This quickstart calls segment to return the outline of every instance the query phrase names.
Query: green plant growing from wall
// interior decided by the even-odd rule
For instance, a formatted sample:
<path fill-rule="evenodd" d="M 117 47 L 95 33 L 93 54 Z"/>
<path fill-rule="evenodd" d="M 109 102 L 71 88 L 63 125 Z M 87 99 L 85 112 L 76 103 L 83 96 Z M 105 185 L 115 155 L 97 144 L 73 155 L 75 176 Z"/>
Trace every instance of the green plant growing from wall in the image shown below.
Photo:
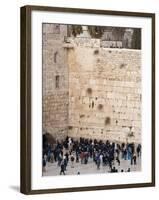
<path fill-rule="evenodd" d="M 73 35 L 75 37 L 80 34 L 83 33 L 83 30 L 81 25 L 73 25 L 70 27 L 70 31 L 71 35 Z"/>
<path fill-rule="evenodd" d="M 101 38 L 104 32 L 104 27 L 96 26 L 88 26 L 88 31 L 92 38 Z"/>

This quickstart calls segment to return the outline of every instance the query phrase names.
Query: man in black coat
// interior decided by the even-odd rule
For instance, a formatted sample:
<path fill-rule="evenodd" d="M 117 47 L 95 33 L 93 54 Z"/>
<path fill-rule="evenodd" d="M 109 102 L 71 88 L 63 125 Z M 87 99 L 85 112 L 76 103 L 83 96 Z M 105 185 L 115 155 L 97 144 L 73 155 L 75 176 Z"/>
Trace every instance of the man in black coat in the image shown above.
<path fill-rule="evenodd" d="M 65 176 L 65 168 L 64 161 L 62 161 L 61 164 L 61 168 L 60 175 L 63 173 Z"/>

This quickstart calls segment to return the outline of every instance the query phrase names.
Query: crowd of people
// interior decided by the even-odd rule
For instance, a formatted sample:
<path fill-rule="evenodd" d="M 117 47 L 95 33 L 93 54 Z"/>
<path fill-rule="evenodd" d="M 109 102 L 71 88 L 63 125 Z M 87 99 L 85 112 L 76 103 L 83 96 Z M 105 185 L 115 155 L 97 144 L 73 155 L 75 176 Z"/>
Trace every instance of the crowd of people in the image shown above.
<path fill-rule="evenodd" d="M 112 173 L 117 172 L 119 172 L 117 167 L 115 167 L 115 161 L 120 167 L 121 159 L 129 161 L 131 165 L 136 165 L 137 163 L 137 159 L 142 156 L 141 155 L 141 144 L 134 145 L 136 144 L 132 143 L 120 143 L 110 142 L 109 140 L 105 141 L 99 140 L 94 139 L 94 140 L 90 139 L 82 138 L 76 140 L 72 138 L 66 136 L 65 140 L 60 141 L 56 141 L 54 144 L 50 144 L 44 137 L 43 140 L 43 169 L 44 173 L 46 170 L 46 166 L 47 162 L 53 163 L 56 162 L 58 167 L 59 165 L 59 171 L 60 175 L 64 174 L 65 176 L 68 164 L 69 163 L 72 169 L 73 168 L 75 167 L 75 162 L 77 163 L 81 163 L 81 165 L 87 165 L 91 159 L 92 159 L 94 163 L 96 166 L 97 170 L 100 170 L 101 166 L 108 166 L 110 170 L 108 170 Z M 129 172 L 131 171 L 130 167 L 125 171 Z M 122 168 L 120 172 L 125 172 Z M 80 172 L 76 173 L 80 175 Z"/>

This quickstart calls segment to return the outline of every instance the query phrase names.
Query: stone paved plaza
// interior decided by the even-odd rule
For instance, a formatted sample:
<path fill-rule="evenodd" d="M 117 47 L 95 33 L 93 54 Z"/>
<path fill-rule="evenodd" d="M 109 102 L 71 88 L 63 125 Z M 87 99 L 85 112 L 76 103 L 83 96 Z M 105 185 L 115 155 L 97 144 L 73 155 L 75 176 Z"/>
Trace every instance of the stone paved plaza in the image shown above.
<path fill-rule="evenodd" d="M 110 170 L 109 166 L 103 166 L 101 163 L 100 168 L 101 169 L 97 169 L 97 167 L 95 163 L 94 163 L 92 158 L 89 158 L 88 163 L 86 164 L 81 164 L 81 162 L 78 163 L 74 162 L 74 167 L 72 168 L 71 166 L 71 162 L 69 161 L 67 166 L 67 170 L 65 172 L 66 175 L 77 175 L 78 172 L 80 172 L 80 175 L 85 174 L 109 173 L 110 171 Z M 123 169 L 125 173 L 129 167 L 131 171 L 140 171 L 141 169 L 141 158 L 137 158 L 137 165 L 131 165 L 130 160 L 128 160 L 120 159 L 120 166 L 118 166 L 118 164 L 115 160 L 113 167 L 115 166 L 119 173 Z M 47 161 L 46 170 L 47 171 L 43 172 L 43 176 L 53 176 L 60 175 L 60 173 L 61 167 L 57 165 L 57 162 L 52 163 L 48 162 Z"/>

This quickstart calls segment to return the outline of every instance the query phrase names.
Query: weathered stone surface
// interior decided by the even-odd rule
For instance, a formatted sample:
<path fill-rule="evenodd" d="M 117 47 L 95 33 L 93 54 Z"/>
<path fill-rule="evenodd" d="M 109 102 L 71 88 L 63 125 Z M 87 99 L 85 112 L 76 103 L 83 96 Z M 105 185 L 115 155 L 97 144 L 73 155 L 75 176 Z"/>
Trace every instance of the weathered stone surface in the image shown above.
<path fill-rule="evenodd" d="M 126 142 L 129 141 L 141 142 L 141 75 L 141 54 L 140 50 L 114 49 L 104 48 L 100 47 L 100 42 L 96 42 L 100 39 L 90 39 L 90 45 L 82 43 L 82 38 L 75 39 L 71 39 L 70 43 L 75 47 L 68 50 L 69 81 L 69 125 L 72 127 L 68 134 L 73 137 L 88 137 L 100 139 L 106 139 L 122 141 Z M 104 121 L 109 117 L 110 119 L 109 124 Z M 88 88 L 91 88 L 91 94 L 87 93 Z M 99 105 L 102 105 L 102 109 L 99 111 Z"/>
<path fill-rule="evenodd" d="M 65 25 L 61 25 L 59 26 L 55 24 L 43 24 L 43 81 L 43 132 L 48 132 L 54 136 L 57 139 L 63 138 L 64 136 L 68 135 L 68 102 L 69 98 L 68 91 L 68 68 L 66 60 L 67 60 L 67 50 L 63 48 L 64 37 L 67 36 L 67 29 Z"/>
<path fill-rule="evenodd" d="M 60 25 L 60 30 L 52 24 L 44 24 L 43 27 L 43 131 L 50 133 L 58 139 L 68 135 L 74 137 L 80 137 L 115 140 L 125 142 L 130 141 L 141 142 L 141 102 L 142 98 L 141 93 L 141 51 L 139 50 L 109 48 L 101 47 L 101 43 L 100 39 L 66 37 L 67 35 L 67 29 L 65 25 Z"/>

